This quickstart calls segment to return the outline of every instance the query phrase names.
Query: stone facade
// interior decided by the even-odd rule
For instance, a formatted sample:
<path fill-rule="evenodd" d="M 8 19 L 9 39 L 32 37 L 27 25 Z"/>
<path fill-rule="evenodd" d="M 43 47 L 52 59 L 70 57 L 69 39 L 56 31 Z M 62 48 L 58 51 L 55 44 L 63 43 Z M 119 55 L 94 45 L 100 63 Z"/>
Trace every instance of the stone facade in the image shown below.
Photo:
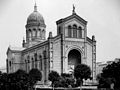
<path fill-rule="evenodd" d="M 42 73 L 42 80 L 45 84 L 46 81 L 48 81 L 48 75 L 51 70 L 54 70 L 58 72 L 59 73 L 69 73 L 73 72 L 74 68 L 79 64 L 85 64 L 91 67 L 92 75 L 91 75 L 95 80 L 96 72 L 96 44 L 95 35 L 94 37 L 93 35 L 91 40 L 88 36 L 87 38 L 87 21 L 86 21 L 76 14 L 75 11 L 69 16 L 65 18 L 61 19 L 56 22 L 57 26 L 57 34 L 54 38 L 52 35 L 52 32 L 49 33 L 49 37 L 46 39 L 45 35 L 46 31 L 46 26 L 44 20 L 44 19 L 41 14 L 37 11 L 37 7 L 35 4 L 34 8 L 34 12 L 31 14 L 29 16 L 27 20 L 26 29 L 26 40 L 23 40 L 23 46 L 22 48 L 8 47 L 7 54 L 7 72 L 10 73 L 17 71 L 18 69 L 22 69 L 28 72 L 33 68 L 38 68 Z"/>

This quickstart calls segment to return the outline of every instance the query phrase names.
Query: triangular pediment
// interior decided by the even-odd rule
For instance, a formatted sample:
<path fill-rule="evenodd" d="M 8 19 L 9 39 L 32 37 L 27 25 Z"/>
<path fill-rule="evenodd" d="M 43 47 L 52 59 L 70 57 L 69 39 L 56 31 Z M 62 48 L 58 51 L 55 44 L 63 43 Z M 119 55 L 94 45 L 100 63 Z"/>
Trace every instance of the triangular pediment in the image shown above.
<path fill-rule="evenodd" d="M 87 24 L 87 21 L 86 21 L 75 13 L 76 14 L 73 14 L 65 18 L 61 19 L 57 21 L 56 22 L 57 25 L 65 22 L 70 20 L 74 18 L 78 20 L 85 25 Z"/>

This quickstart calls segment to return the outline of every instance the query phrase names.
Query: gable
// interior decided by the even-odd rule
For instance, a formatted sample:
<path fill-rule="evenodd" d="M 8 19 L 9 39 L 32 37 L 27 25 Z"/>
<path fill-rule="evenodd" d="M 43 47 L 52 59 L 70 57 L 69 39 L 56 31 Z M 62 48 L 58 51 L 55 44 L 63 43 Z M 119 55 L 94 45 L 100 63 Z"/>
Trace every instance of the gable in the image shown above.
<path fill-rule="evenodd" d="M 57 21 L 56 22 L 57 25 L 63 23 L 72 19 L 76 19 L 80 22 L 85 25 L 87 24 L 87 21 L 86 21 L 82 18 L 76 14 L 73 14 L 65 18 L 61 19 Z"/>

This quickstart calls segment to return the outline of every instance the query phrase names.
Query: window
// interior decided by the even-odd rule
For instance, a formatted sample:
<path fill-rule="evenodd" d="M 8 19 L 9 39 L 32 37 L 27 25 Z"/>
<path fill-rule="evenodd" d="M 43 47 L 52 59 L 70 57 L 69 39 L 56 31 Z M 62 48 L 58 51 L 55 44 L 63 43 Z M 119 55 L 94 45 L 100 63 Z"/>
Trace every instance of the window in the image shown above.
<path fill-rule="evenodd" d="M 58 30 L 58 35 L 61 34 L 61 27 L 59 25 Z"/>
<path fill-rule="evenodd" d="M 77 25 L 75 23 L 73 26 L 73 37 L 76 38 L 77 38 Z"/>
<path fill-rule="evenodd" d="M 9 63 L 10 68 L 12 64 L 10 60 Z"/>
<path fill-rule="evenodd" d="M 29 33 L 28 34 L 29 40 L 31 40 L 32 36 L 31 28 L 30 30 L 29 28 Z"/>
<path fill-rule="evenodd" d="M 43 28 L 42 33 L 42 39 L 45 39 L 45 30 Z"/>
<path fill-rule="evenodd" d="M 27 60 L 25 60 L 26 71 L 27 73 Z"/>
<path fill-rule="evenodd" d="M 46 54 L 47 54 L 45 49 L 43 52 L 44 59 L 46 59 Z"/>
<path fill-rule="evenodd" d="M 72 32 L 71 28 L 72 29 L 70 25 L 68 27 L 68 37 L 72 37 L 72 33 L 70 32 Z"/>
<path fill-rule="evenodd" d="M 41 37 L 41 29 L 38 29 L 38 37 Z"/>
<path fill-rule="evenodd" d="M 35 62 L 35 68 L 37 68 L 37 53 L 34 54 Z"/>
<path fill-rule="evenodd" d="M 34 54 L 35 61 L 37 61 L 37 53 Z"/>
<path fill-rule="evenodd" d="M 39 59 L 40 59 L 39 66 L 40 70 L 42 70 L 42 56 L 40 54 Z"/>
<path fill-rule="evenodd" d="M 34 27 L 33 32 L 33 37 L 37 36 L 36 35 L 36 29 Z"/>
<path fill-rule="evenodd" d="M 27 71 L 31 70 L 30 69 L 29 67 L 30 59 L 29 61 L 30 57 L 31 56 L 27 56 L 27 63 L 26 61 L 27 67 Z"/>
<path fill-rule="evenodd" d="M 34 68 L 34 60 L 32 56 L 32 68 Z"/>
<path fill-rule="evenodd" d="M 78 38 L 82 38 L 82 28 L 80 26 L 78 29 Z"/>
<path fill-rule="evenodd" d="M 27 70 L 29 71 L 30 70 L 30 66 L 29 63 L 30 65 L 30 60 L 28 60 Z"/>

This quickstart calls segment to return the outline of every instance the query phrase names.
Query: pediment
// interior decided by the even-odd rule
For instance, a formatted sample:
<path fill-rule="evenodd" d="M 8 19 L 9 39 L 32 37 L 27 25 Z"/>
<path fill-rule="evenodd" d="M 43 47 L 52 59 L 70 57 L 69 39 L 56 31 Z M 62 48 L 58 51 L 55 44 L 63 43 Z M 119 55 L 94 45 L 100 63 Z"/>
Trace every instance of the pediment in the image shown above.
<path fill-rule="evenodd" d="M 87 23 L 87 21 L 86 21 L 75 13 L 76 14 L 73 14 L 65 18 L 61 19 L 57 21 L 56 22 L 57 25 L 63 23 L 67 22 L 67 21 L 75 19 L 82 23 L 82 24 L 86 25 Z"/>

